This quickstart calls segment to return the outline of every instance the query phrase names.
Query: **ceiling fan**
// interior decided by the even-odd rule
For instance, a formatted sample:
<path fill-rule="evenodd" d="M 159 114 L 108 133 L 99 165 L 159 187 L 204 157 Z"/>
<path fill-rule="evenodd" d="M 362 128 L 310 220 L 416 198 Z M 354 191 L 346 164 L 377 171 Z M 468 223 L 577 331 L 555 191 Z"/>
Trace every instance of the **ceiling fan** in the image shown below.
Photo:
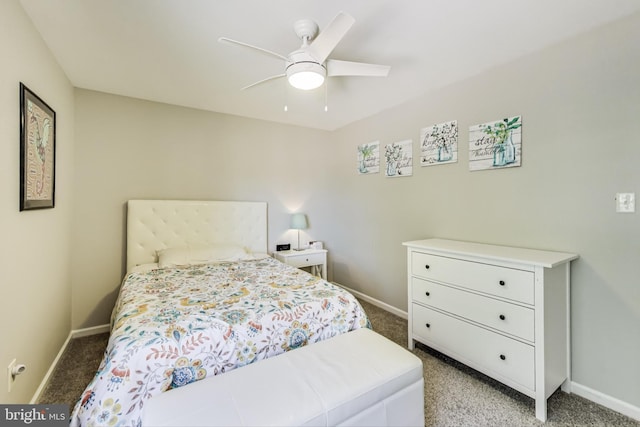
<path fill-rule="evenodd" d="M 286 77 L 288 81 L 293 87 L 304 90 L 312 90 L 322 85 L 326 77 L 341 76 L 362 76 L 387 77 L 391 66 L 327 59 L 331 53 L 355 22 L 354 18 L 343 12 L 339 12 L 323 31 L 319 32 L 318 26 L 314 21 L 307 19 L 299 20 L 294 23 L 294 31 L 302 41 L 301 47 L 285 56 L 260 47 L 223 37 L 217 40 L 222 43 L 229 43 L 245 47 L 285 61 L 285 72 L 259 81 L 242 88 L 244 90 L 275 79 Z"/>

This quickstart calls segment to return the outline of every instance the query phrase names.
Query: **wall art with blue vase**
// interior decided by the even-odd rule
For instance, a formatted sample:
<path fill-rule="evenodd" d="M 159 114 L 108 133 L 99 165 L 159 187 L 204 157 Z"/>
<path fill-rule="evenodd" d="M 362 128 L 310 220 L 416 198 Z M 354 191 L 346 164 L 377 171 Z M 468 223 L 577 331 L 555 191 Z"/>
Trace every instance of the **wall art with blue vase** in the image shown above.
<path fill-rule="evenodd" d="M 449 163 L 454 163 L 458 161 L 458 129 L 457 120 L 445 122 L 420 129 L 420 147 L 421 153 L 420 162 L 421 166 L 431 166 Z"/>
<path fill-rule="evenodd" d="M 514 116 L 491 122 L 476 125 L 469 127 L 469 168 L 471 171 L 512 167 L 521 166 L 522 134 L 522 116 Z"/>

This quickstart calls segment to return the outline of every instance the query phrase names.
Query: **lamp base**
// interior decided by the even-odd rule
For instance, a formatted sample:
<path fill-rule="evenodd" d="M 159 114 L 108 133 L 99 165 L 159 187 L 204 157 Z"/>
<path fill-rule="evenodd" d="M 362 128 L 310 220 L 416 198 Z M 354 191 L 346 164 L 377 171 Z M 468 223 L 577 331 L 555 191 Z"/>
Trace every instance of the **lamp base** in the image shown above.
<path fill-rule="evenodd" d="M 300 229 L 297 230 L 298 234 L 298 243 L 297 248 L 293 249 L 295 251 L 301 251 L 305 250 L 305 248 L 301 248 L 300 245 Z"/>

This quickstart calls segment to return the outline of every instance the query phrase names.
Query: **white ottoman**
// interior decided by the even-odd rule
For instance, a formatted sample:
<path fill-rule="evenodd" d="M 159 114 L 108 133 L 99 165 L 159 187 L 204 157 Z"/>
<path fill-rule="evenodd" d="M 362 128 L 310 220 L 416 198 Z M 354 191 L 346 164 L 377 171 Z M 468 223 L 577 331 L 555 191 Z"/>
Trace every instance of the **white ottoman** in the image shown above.
<path fill-rule="evenodd" d="M 143 426 L 336 426 L 424 426 L 424 400 L 422 362 L 415 355 L 384 337 L 368 329 L 360 329 L 239 368 L 224 374 L 205 379 L 151 398 L 144 406 Z"/>

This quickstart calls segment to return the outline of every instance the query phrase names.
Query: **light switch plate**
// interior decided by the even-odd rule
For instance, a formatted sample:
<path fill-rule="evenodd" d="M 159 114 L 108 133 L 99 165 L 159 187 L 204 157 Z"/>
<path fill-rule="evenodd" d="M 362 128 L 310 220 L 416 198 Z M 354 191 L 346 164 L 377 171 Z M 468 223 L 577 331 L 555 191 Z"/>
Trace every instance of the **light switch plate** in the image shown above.
<path fill-rule="evenodd" d="M 616 213 L 635 213 L 635 193 L 616 193 Z"/>

